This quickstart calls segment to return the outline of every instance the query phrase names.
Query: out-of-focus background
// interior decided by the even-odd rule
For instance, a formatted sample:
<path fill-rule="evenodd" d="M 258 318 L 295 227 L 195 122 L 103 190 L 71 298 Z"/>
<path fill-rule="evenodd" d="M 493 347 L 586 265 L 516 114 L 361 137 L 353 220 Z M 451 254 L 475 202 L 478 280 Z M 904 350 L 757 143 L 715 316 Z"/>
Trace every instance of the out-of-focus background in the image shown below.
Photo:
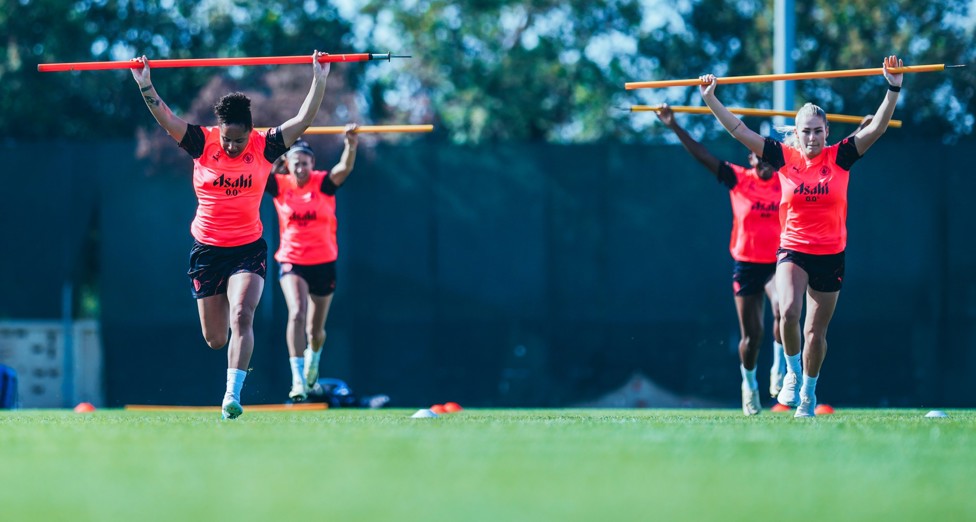
<path fill-rule="evenodd" d="M 128 71 L 37 73 L 37 63 L 151 58 L 190 58 L 391 51 L 414 56 L 407 61 L 334 64 L 317 124 L 434 123 L 434 134 L 362 138 L 355 172 L 338 194 L 339 241 L 338 288 L 329 321 L 322 374 L 342 378 L 363 393 L 388 393 L 399 406 L 454 400 L 469 406 L 571 406 L 738 405 L 738 333 L 731 293 L 730 212 L 727 191 L 679 146 L 653 115 L 620 110 L 636 103 L 701 104 L 697 88 L 625 92 L 625 81 L 773 73 L 773 1 L 693 1 L 303 2 L 12 0 L 0 12 L 0 152 L 6 196 L 0 208 L 0 362 L 18 369 L 23 407 L 63 407 L 83 400 L 112 407 L 127 404 L 209 404 L 222 393 L 225 352 L 206 348 L 185 274 L 194 207 L 189 158 L 152 120 Z M 896 53 L 909 64 L 968 64 L 963 70 L 907 75 L 895 115 L 905 126 L 888 132 L 852 170 L 846 283 L 829 334 L 830 349 L 818 391 L 822 401 L 850 406 L 976 406 L 968 385 L 976 373 L 976 249 L 969 203 L 976 187 L 971 165 L 976 94 L 976 10 L 971 0 L 866 2 L 812 1 L 795 4 L 794 66 L 797 71 L 879 67 L 883 56 Z M 240 89 L 252 97 L 255 125 L 276 125 L 295 114 L 311 81 L 309 66 L 158 69 L 151 74 L 158 91 L 173 110 L 192 123 L 213 124 L 210 107 L 223 93 Z M 244 402 L 282 402 L 290 385 L 284 338 L 286 309 L 274 274 L 267 281 L 255 324 L 256 346 Z M 883 78 L 869 77 L 795 82 L 795 105 L 813 100 L 830 113 L 873 114 L 886 90 Z M 717 127 L 713 117 L 677 115 L 678 121 L 721 158 L 745 165 L 745 150 Z M 728 106 L 771 107 L 773 85 L 720 86 L 718 95 Z M 332 167 L 341 151 L 341 137 L 311 137 L 320 170 Z M 262 214 L 269 246 L 277 246 L 275 211 L 267 200 Z M 834 124 L 830 142 L 846 136 L 854 126 Z M 751 128 L 770 134 L 770 121 L 745 118 Z M 769 321 L 760 369 L 769 368 Z"/>

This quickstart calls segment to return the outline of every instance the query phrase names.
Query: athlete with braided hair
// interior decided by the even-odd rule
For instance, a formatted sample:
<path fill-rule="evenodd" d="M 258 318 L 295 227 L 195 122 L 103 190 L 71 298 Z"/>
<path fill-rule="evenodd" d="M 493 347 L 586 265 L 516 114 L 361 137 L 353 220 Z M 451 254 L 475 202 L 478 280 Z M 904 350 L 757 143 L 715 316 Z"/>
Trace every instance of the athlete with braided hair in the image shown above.
<path fill-rule="evenodd" d="M 213 350 L 228 346 L 228 365 L 225 394 L 222 403 L 222 417 L 232 420 L 243 413 L 240 396 L 254 345 L 253 320 L 256 307 L 262 294 L 267 261 L 267 246 L 262 237 L 263 227 L 260 220 L 259 207 L 273 162 L 293 144 L 313 122 L 323 99 L 330 66 L 316 59 L 326 54 L 316 51 L 311 57 L 313 73 L 310 89 L 297 115 L 284 123 L 267 131 L 258 131 L 253 128 L 249 98 L 240 92 L 223 96 L 214 107 L 218 126 L 202 126 L 190 124 L 174 114 L 162 100 L 151 82 L 149 61 L 144 56 L 135 60 L 145 65 L 131 71 L 148 107 L 158 123 L 194 159 L 193 184 L 199 206 L 190 228 L 194 241 L 190 254 L 191 292 L 197 303 L 203 337 Z"/>

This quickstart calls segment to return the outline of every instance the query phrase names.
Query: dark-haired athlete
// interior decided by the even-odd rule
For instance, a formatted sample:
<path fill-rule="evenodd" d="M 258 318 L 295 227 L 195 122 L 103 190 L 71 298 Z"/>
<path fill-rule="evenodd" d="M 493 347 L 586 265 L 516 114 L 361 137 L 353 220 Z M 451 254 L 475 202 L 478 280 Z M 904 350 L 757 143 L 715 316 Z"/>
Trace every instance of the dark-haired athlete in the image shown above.
<path fill-rule="evenodd" d="M 825 113 L 820 107 L 807 103 L 797 113 L 795 119 L 795 143 L 788 145 L 759 135 L 748 128 L 718 100 L 715 94 L 717 83 L 714 75 L 703 75 L 700 88 L 703 99 L 719 121 L 735 138 L 778 170 L 783 192 L 781 207 L 783 226 L 776 273 L 776 283 L 780 298 L 782 336 L 788 368 L 783 387 L 777 398 L 780 403 L 797 407 L 795 417 L 811 417 L 815 415 L 816 399 L 815 388 L 827 347 L 825 336 L 837 303 L 844 276 L 846 240 L 847 192 L 851 168 L 887 129 L 901 89 L 903 74 L 893 74 L 888 69 L 903 66 L 902 60 L 890 55 L 883 60 L 883 74 L 888 83 L 884 98 L 869 124 L 838 144 L 827 146 L 828 126 Z M 805 292 L 807 309 L 804 331 L 805 339 L 801 369 L 801 341 L 799 322 Z M 803 374 L 801 387 L 797 387 L 800 370 Z"/>
<path fill-rule="evenodd" d="M 345 145 L 339 161 L 330 171 L 314 170 L 315 156 L 309 145 L 301 139 L 276 161 L 265 191 L 272 196 L 279 220 L 280 242 L 275 258 L 280 264 L 280 283 L 288 308 L 286 339 L 292 376 L 292 387 L 288 397 L 294 401 L 304 401 L 317 380 L 320 356 L 326 338 L 325 325 L 336 285 L 336 260 L 338 256 L 335 193 L 354 169 L 357 145 L 356 124 L 346 125 Z"/>
<path fill-rule="evenodd" d="M 779 331 L 779 307 L 773 278 L 776 268 L 776 254 L 780 236 L 779 207 L 781 196 L 780 184 L 771 165 L 759 160 L 753 152 L 748 155 L 751 169 L 719 160 L 700 143 L 693 139 L 674 119 L 673 113 L 666 104 L 656 115 L 661 122 L 674 132 L 686 150 L 729 189 L 733 218 L 730 252 L 734 261 L 733 278 L 733 290 L 740 330 L 739 353 L 740 361 L 742 409 L 745 415 L 757 415 L 761 410 L 756 374 L 758 357 L 763 335 L 764 292 L 770 301 L 773 314 L 774 356 L 770 377 L 770 392 L 775 398 L 783 382 L 783 362 Z"/>
<path fill-rule="evenodd" d="M 267 259 L 267 245 L 263 239 L 259 208 L 272 163 L 292 145 L 312 123 L 322 102 L 330 65 L 319 63 L 317 58 L 325 54 L 317 51 L 311 56 L 313 75 L 310 91 L 297 115 L 279 126 L 264 132 L 253 130 L 249 99 L 243 93 L 231 93 L 221 98 L 213 108 L 219 124 L 212 128 L 189 124 L 174 114 L 161 99 L 151 83 L 149 63 L 145 56 L 138 59 L 145 66 L 131 71 L 148 107 L 157 121 L 194 160 L 193 183 L 198 202 L 196 215 L 191 225 L 191 233 L 195 240 L 191 250 L 189 276 L 192 282 L 192 296 L 196 298 L 203 336 L 210 347 L 216 350 L 228 345 L 228 365 L 225 395 L 222 402 L 222 416 L 232 420 L 243 412 L 240 396 L 253 348 L 253 316 L 263 290 Z"/>

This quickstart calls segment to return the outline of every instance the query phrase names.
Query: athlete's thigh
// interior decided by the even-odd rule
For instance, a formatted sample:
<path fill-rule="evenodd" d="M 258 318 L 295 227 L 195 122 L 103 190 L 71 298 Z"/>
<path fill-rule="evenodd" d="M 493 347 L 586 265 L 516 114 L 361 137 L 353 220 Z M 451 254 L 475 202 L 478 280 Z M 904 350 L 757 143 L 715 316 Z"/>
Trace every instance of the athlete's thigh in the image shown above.
<path fill-rule="evenodd" d="M 764 298 L 762 293 L 745 296 L 735 296 L 735 302 L 741 330 L 745 333 L 752 335 L 761 334 L 762 325 Z"/>
<path fill-rule="evenodd" d="M 806 302 L 807 312 L 805 323 L 805 330 L 812 332 L 826 333 L 827 328 L 836 308 L 839 297 L 839 291 L 833 292 L 822 292 L 811 289 L 808 289 Z"/>
<path fill-rule="evenodd" d="M 798 265 L 791 262 L 782 262 L 777 265 L 776 275 L 774 279 L 776 286 L 777 293 L 780 304 L 780 309 L 782 313 L 789 309 L 793 309 L 798 313 L 803 301 L 803 296 L 808 284 L 809 278 L 808 273 Z"/>
<path fill-rule="evenodd" d="M 304 278 L 294 273 L 285 273 L 279 280 L 280 285 L 289 311 L 294 312 L 306 313 L 309 294 L 308 291 L 308 285 Z"/>
<path fill-rule="evenodd" d="M 229 277 L 227 291 L 227 299 L 230 307 L 233 309 L 238 306 L 247 310 L 254 310 L 258 303 L 263 292 L 264 282 L 264 278 L 252 272 L 238 272 Z"/>
<path fill-rule="evenodd" d="M 229 327 L 229 306 L 226 294 L 223 293 L 215 295 L 197 299 L 199 317 L 204 337 L 210 339 L 213 334 L 220 333 L 225 335 Z"/>
<path fill-rule="evenodd" d="M 309 295 L 308 301 L 310 306 L 310 312 L 308 315 L 308 329 L 313 332 L 323 330 L 331 305 L 334 293 L 328 295 L 324 296 Z"/>
<path fill-rule="evenodd" d="M 766 284 L 764 287 L 764 291 L 771 305 L 774 316 L 779 315 L 779 309 L 780 305 L 778 297 L 775 274 Z"/>

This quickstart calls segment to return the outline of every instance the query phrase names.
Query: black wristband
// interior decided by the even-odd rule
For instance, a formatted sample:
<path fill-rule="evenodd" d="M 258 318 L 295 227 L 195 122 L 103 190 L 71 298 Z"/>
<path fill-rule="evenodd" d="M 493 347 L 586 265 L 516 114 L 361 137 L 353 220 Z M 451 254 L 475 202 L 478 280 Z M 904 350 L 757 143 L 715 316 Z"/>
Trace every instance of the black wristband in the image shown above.
<path fill-rule="evenodd" d="M 901 88 L 901 86 L 894 86 L 889 84 L 888 86 L 888 90 L 894 92 L 900 92 Z"/>

